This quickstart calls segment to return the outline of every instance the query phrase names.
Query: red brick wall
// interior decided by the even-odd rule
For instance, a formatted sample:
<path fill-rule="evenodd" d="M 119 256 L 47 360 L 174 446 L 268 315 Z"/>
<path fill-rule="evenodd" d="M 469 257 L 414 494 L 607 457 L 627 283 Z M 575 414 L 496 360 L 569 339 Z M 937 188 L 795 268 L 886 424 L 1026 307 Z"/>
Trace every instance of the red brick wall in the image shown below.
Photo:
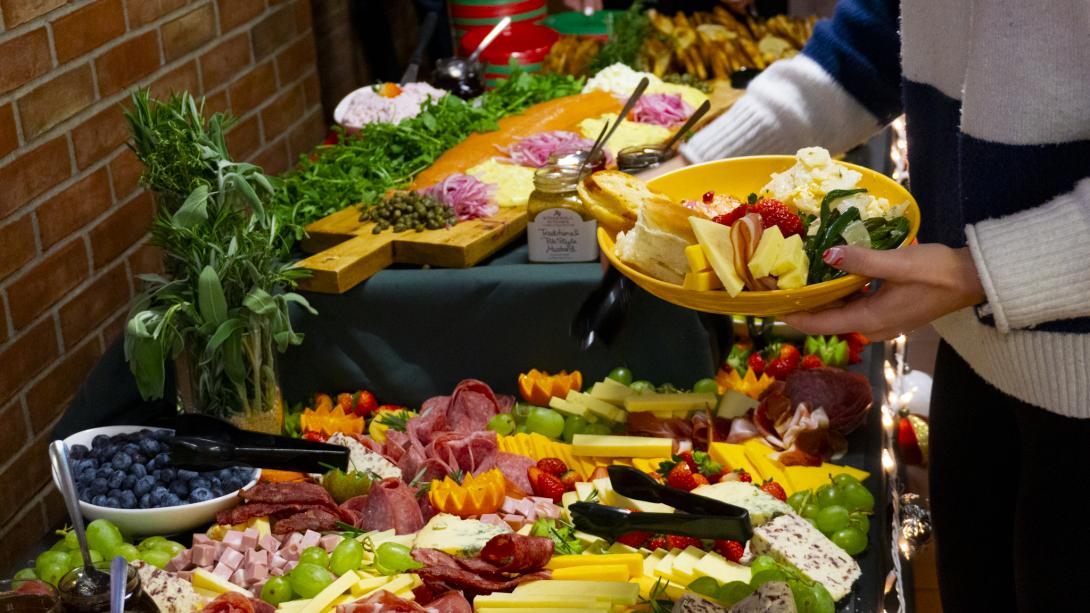
<path fill-rule="evenodd" d="M 142 168 L 124 145 L 128 133 L 119 107 L 131 88 L 150 86 L 157 95 L 183 89 L 206 97 L 212 110 L 231 110 L 242 119 L 227 137 L 234 157 L 258 162 L 270 173 L 280 173 L 324 135 L 309 0 L 0 0 L 0 559 L 8 562 L 63 517 L 63 506 L 48 482 L 47 446 L 50 430 L 96 359 L 122 330 L 125 310 L 135 290 L 134 275 L 158 268 L 158 255 L 143 242 L 152 214 L 152 200 L 137 183 Z"/>

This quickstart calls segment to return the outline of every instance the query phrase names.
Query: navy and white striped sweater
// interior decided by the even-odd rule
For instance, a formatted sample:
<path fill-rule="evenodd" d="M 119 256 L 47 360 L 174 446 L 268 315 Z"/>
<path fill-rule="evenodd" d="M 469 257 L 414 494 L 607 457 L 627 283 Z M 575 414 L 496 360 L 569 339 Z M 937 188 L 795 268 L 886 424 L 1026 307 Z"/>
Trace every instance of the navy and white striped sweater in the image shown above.
<path fill-rule="evenodd" d="M 755 80 L 744 98 L 732 110 L 690 140 L 682 152 L 691 161 L 759 153 L 792 153 L 801 146 L 820 145 L 842 151 L 860 142 L 903 111 L 907 119 L 911 189 L 923 211 L 920 240 L 956 247 L 969 246 L 997 319 L 994 327 L 979 323 L 968 309 L 937 320 L 936 328 L 985 379 L 1014 397 L 1065 415 L 1090 418 L 1090 2 L 1083 0 L 909 0 L 840 0 L 833 19 L 819 23 L 802 56 L 776 64 Z"/>

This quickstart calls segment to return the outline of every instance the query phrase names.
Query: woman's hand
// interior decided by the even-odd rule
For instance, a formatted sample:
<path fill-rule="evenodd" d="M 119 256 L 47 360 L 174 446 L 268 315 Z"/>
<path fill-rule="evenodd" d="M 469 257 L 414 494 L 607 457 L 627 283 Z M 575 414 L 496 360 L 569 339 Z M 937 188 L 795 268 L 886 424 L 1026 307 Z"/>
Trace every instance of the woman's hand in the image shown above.
<path fill-rule="evenodd" d="M 851 273 L 884 280 L 880 288 L 874 293 L 856 295 L 846 301 L 817 312 L 802 312 L 783 317 L 784 322 L 808 334 L 836 334 L 857 331 L 874 340 L 886 340 L 920 327 L 948 313 L 983 302 L 985 294 L 968 248 L 954 249 L 938 244 L 924 244 L 894 250 L 882 251 L 846 246 L 833 247 L 825 252 L 823 259 L 830 266 Z"/>

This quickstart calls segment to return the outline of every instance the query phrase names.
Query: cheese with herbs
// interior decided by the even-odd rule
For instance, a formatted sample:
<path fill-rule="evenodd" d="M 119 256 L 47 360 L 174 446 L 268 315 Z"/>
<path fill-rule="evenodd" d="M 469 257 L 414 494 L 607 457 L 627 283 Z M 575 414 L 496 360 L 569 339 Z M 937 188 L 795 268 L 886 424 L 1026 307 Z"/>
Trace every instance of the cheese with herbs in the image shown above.
<path fill-rule="evenodd" d="M 819 530 L 804 519 L 792 513 L 779 516 L 765 524 L 755 528 L 750 544 L 750 550 L 755 555 L 768 555 L 780 562 L 793 566 L 809 579 L 819 582 L 825 587 L 835 601 L 839 601 L 850 593 L 853 584 L 861 575 L 860 567 L 853 558 L 823 535 Z"/>

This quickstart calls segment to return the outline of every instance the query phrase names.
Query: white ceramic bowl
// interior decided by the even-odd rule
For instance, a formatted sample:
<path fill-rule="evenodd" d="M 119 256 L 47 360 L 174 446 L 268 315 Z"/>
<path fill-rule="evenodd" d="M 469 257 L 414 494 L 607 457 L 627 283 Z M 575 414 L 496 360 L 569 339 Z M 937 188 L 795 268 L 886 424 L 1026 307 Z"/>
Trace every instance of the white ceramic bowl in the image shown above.
<path fill-rule="evenodd" d="M 213 523 L 218 512 L 236 506 L 239 501 L 237 491 L 207 501 L 163 508 L 143 509 L 122 509 L 99 506 L 80 500 L 79 504 L 84 517 L 90 519 L 105 519 L 116 525 L 126 536 L 167 535 L 186 532 Z M 101 427 L 78 432 L 63 440 L 69 448 L 79 444 L 90 448 L 94 438 L 101 434 L 109 436 L 137 432 L 147 426 L 126 426 Z M 255 469 L 253 480 L 242 489 L 252 486 L 260 476 L 260 469 Z M 54 483 L 59 486 L 59 474 L 53 473 Z"/>

